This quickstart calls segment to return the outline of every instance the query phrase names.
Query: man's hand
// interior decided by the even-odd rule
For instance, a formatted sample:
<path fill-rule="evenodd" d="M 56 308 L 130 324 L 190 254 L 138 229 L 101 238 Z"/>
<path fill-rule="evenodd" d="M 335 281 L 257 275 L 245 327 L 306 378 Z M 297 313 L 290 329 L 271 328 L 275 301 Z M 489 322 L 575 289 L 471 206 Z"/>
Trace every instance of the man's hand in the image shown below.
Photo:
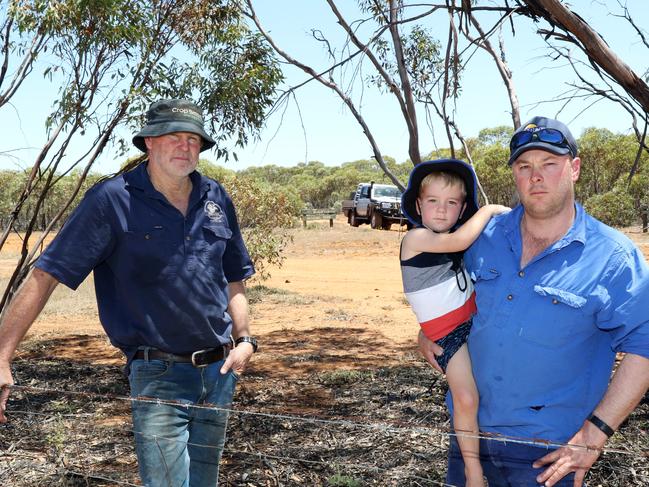
<path fill-rule="evenodd" d="M 253 348 L 252 344 L 243 342 L 230 351 L 220 371 L 222 374 L 226 374 L 231 368 L 237 375 L 241 375 L 245 369 L 253 353 Z"/>
<path fill-rule="evenodd" d="M 581 487 L 587 473 L 601 454 L 601 450 L 608 437 L 587 420 L 582 427 L 569 441 L 568 445 L 579 445 L 574 447 L 566 446 L 558 449 L 534 462 L 533 467 L 538 468 L 549 465 L 535 480 L 547 487 L 553 486 L 561 479 L 570 473 L 575 471 L 574 487 Z"/>
<path fill-rule="evenodd" d="M 6 423 L 7 419 L 5 413 L 6 409 L 6 405 L 10 392 L 10 388 L 14 383 L 9 364 L 0 364 L 0 423 Z"/>
<path fill-rule="evenodd" d="M 443 373 L 443 371 L 439 365 L 436 356 L 443 354 L 443 348 L 433 341 L 429 340 L 420 329 L 418 337 L 418 343 L 420 352 L 424 357 L 431 365 L 431 366 L 437 370 L 441 373 Z"/>

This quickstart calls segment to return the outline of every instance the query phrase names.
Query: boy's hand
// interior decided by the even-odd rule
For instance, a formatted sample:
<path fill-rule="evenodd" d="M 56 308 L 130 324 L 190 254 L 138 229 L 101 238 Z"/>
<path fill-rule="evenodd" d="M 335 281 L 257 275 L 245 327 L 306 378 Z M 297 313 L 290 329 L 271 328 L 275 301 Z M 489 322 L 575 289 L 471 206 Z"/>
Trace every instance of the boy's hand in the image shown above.
<path fill-rule="evenodd" d="M 437 362 L 437 355 L 441 355 L 443 352 L 443 348 L 433 341 L 427 338 L 421 330 L 420 331 L 418 337 L 419 350 L 427 361 L 431 364 L 432 367 L 441 373 L 443 373 L 443 371 Z"/>

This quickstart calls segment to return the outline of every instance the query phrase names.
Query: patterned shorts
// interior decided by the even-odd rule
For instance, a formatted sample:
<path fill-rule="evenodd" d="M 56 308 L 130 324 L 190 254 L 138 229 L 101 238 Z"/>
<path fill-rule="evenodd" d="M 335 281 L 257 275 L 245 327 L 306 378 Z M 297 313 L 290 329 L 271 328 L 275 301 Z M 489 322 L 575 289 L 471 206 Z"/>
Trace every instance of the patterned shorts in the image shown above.
<path fill-rule="evenodd" d="M 445 336 L 435 342 L 444 349 L 442 355 L 436 357 L 439 365 L 445 373 L 449 362 L 452 357 L 467 340 L 472 326 L 472 319 L 469 320 L 455 328 L 452 332 Z"/>

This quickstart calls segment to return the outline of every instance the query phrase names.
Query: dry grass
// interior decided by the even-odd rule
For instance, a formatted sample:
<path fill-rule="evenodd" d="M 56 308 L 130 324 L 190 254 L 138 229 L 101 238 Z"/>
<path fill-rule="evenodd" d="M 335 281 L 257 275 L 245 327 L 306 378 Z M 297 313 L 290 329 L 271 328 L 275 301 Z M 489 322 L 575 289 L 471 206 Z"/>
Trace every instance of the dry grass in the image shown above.
<path fill-rule="evenodd" d="M 447 443 L 448 414 L 444 405 L 445 381 L 422 362 L 402 349 L 395 351 L 400 360 L 386 360 L 385 355 L 361 359 L 364 347 L 376 345 L 368 332 L 359 341 L 348 344 L 343 356 L 331 349 L 344 343 L 333 329 L 300 343 L 280 332 L 264 338 L 266 347 L 272 348 L 274 357 L 248 373 L 238 390 L 228 430 L 228 441 L 222 462 L 221 486 L 434 486 L 443 484 Z M 16 376 L 21 382 L 40 387 L 93 393 L 89 396 L 27 390 L 13 394 L 11 423 L 0 428 L 0 484 L 21 487 L 46 486 L 109 486 L 138 484 L 128 412 L 129 402 L 115 398 L 127 394 L 128 387 L 119 367 L 45 358 L 44 350 L 58 349 L 62 344 L 44 341 L 32 343 L 27 355 L 16 363 Z M 590 486 L 647 486 L 649 471 L 646 455 L 649 403 L 646 399 L 607 446 L 628 452 L 628 454 L 605 454 L 588 477 Z"/>
<path fill-rule="evenodd" d="M 273 270 L 273 278 L 264 286 L 253 286 L 250 294 L 254 329 L 262 345 L 237 391 L 222 468 L 221 486 L 410 486 L 441 485 L 445 469 L 448 417 L 444 401 L 447 383 L 424 363 L 414 351 L 415 322 L 400 292 L 396 254 L 401 236 L 399 232 L 370 231 L 367 226 L 353 229 L 338 218 L 332 230 L 327 223 L 320 228 L 296 229 L 285 268 Z M 121 371 L 121 354 L 107 344 L 97 320 L 92 282 L 88 279 L 75 294 L 60 286 L 14 362 L 15 377 L 21 386 L 44 388 L 14 391 L 9 402 L 10 423 L 0 426 L 0 485 L 21 487 L 50 486 L 109 486 L 138 484 L 129 413 L 129 403 L 119 398 L 128 394 L 128 384 Z M 589 486 L 649 486 L 649 400 L 648 396 L 607 446 L 629 452 L 605 454 L 589 476 Z M 647 253 L 649 236 L 630 228 L 628 233 Z M 15 256 L 3 250 L 0 260 L 0 278 L 6 279 L 8 263 Z"/>

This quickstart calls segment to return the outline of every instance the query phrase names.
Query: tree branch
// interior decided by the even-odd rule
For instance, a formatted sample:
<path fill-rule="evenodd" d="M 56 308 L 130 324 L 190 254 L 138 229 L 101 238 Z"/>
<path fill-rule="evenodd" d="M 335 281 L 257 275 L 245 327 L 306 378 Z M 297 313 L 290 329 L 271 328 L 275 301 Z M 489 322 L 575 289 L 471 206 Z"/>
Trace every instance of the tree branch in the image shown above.
<path fill-rule="evenodd" d="M 471 42 L 474 42 L 485 50 L 490 54 L 494 61 L 507 90 L 511 109 L 511 115 L 514 129 L 520 128 L 520 106 L 513 79 L 512 74 L 506 62 L 505 58 L 504 41 L 500 34 L 500 55 L 496 52 L 475 16 L 470 17 L 471 22 L 480 35 L 480 39 L 476 40 L 472 39 L 467 31 L 466 36 Z"/>
<path fill-rule="evenodd" d="M 579 46 L 593 63 L 597 64 L 622 86 L 642 107 L 645 112 L 649 112 L 649 86 L 623 61 L 617 55 L 603 40 L 601 36 L 595 31 L 580 17 L 568 9 L 558 0 L 521 0 L 542 16 L 552 25 L 559 27 L 573 35 L 579 42 Z"/>
<path fill-rule="evenodd" d="M 419 136 L 416 111 L 411 84 L 406 69 L 403 48 L 398 28 L 398 7 L 395 0 L 390 0 L 389 4 L 390 8 L 390 32 L 392 37 L 399 74 L 401 82 L 401 87 L 405 101 L 405 111 L 404 116 L 406 120 L 409 131 L 409 144 L 408 152 L 411 160 L 415 166 L 421 162 L 421 155 L 419 149 Z"/>
<path fill-rule="evenodd" d="M 277 45 L 272 37 L 266 32 L 257 16 L 250 0 L 246 0 L 249 10 L 246 14 L 255 24 L 258 30 L 276 52 L 289 63 L 299 68 L 308 74 L 314 79 L 335 92 L 345 103 L 361 126 L 372 148 L 375 159 L 384 172 L 393 183 L 403 190 L 404 186 L 389 169 L 384 160 L 378 145 L 369 127 L 349 96 L 334 82 L 321 76 L 311 67 L 297 60 L 284 51 Z"/>

